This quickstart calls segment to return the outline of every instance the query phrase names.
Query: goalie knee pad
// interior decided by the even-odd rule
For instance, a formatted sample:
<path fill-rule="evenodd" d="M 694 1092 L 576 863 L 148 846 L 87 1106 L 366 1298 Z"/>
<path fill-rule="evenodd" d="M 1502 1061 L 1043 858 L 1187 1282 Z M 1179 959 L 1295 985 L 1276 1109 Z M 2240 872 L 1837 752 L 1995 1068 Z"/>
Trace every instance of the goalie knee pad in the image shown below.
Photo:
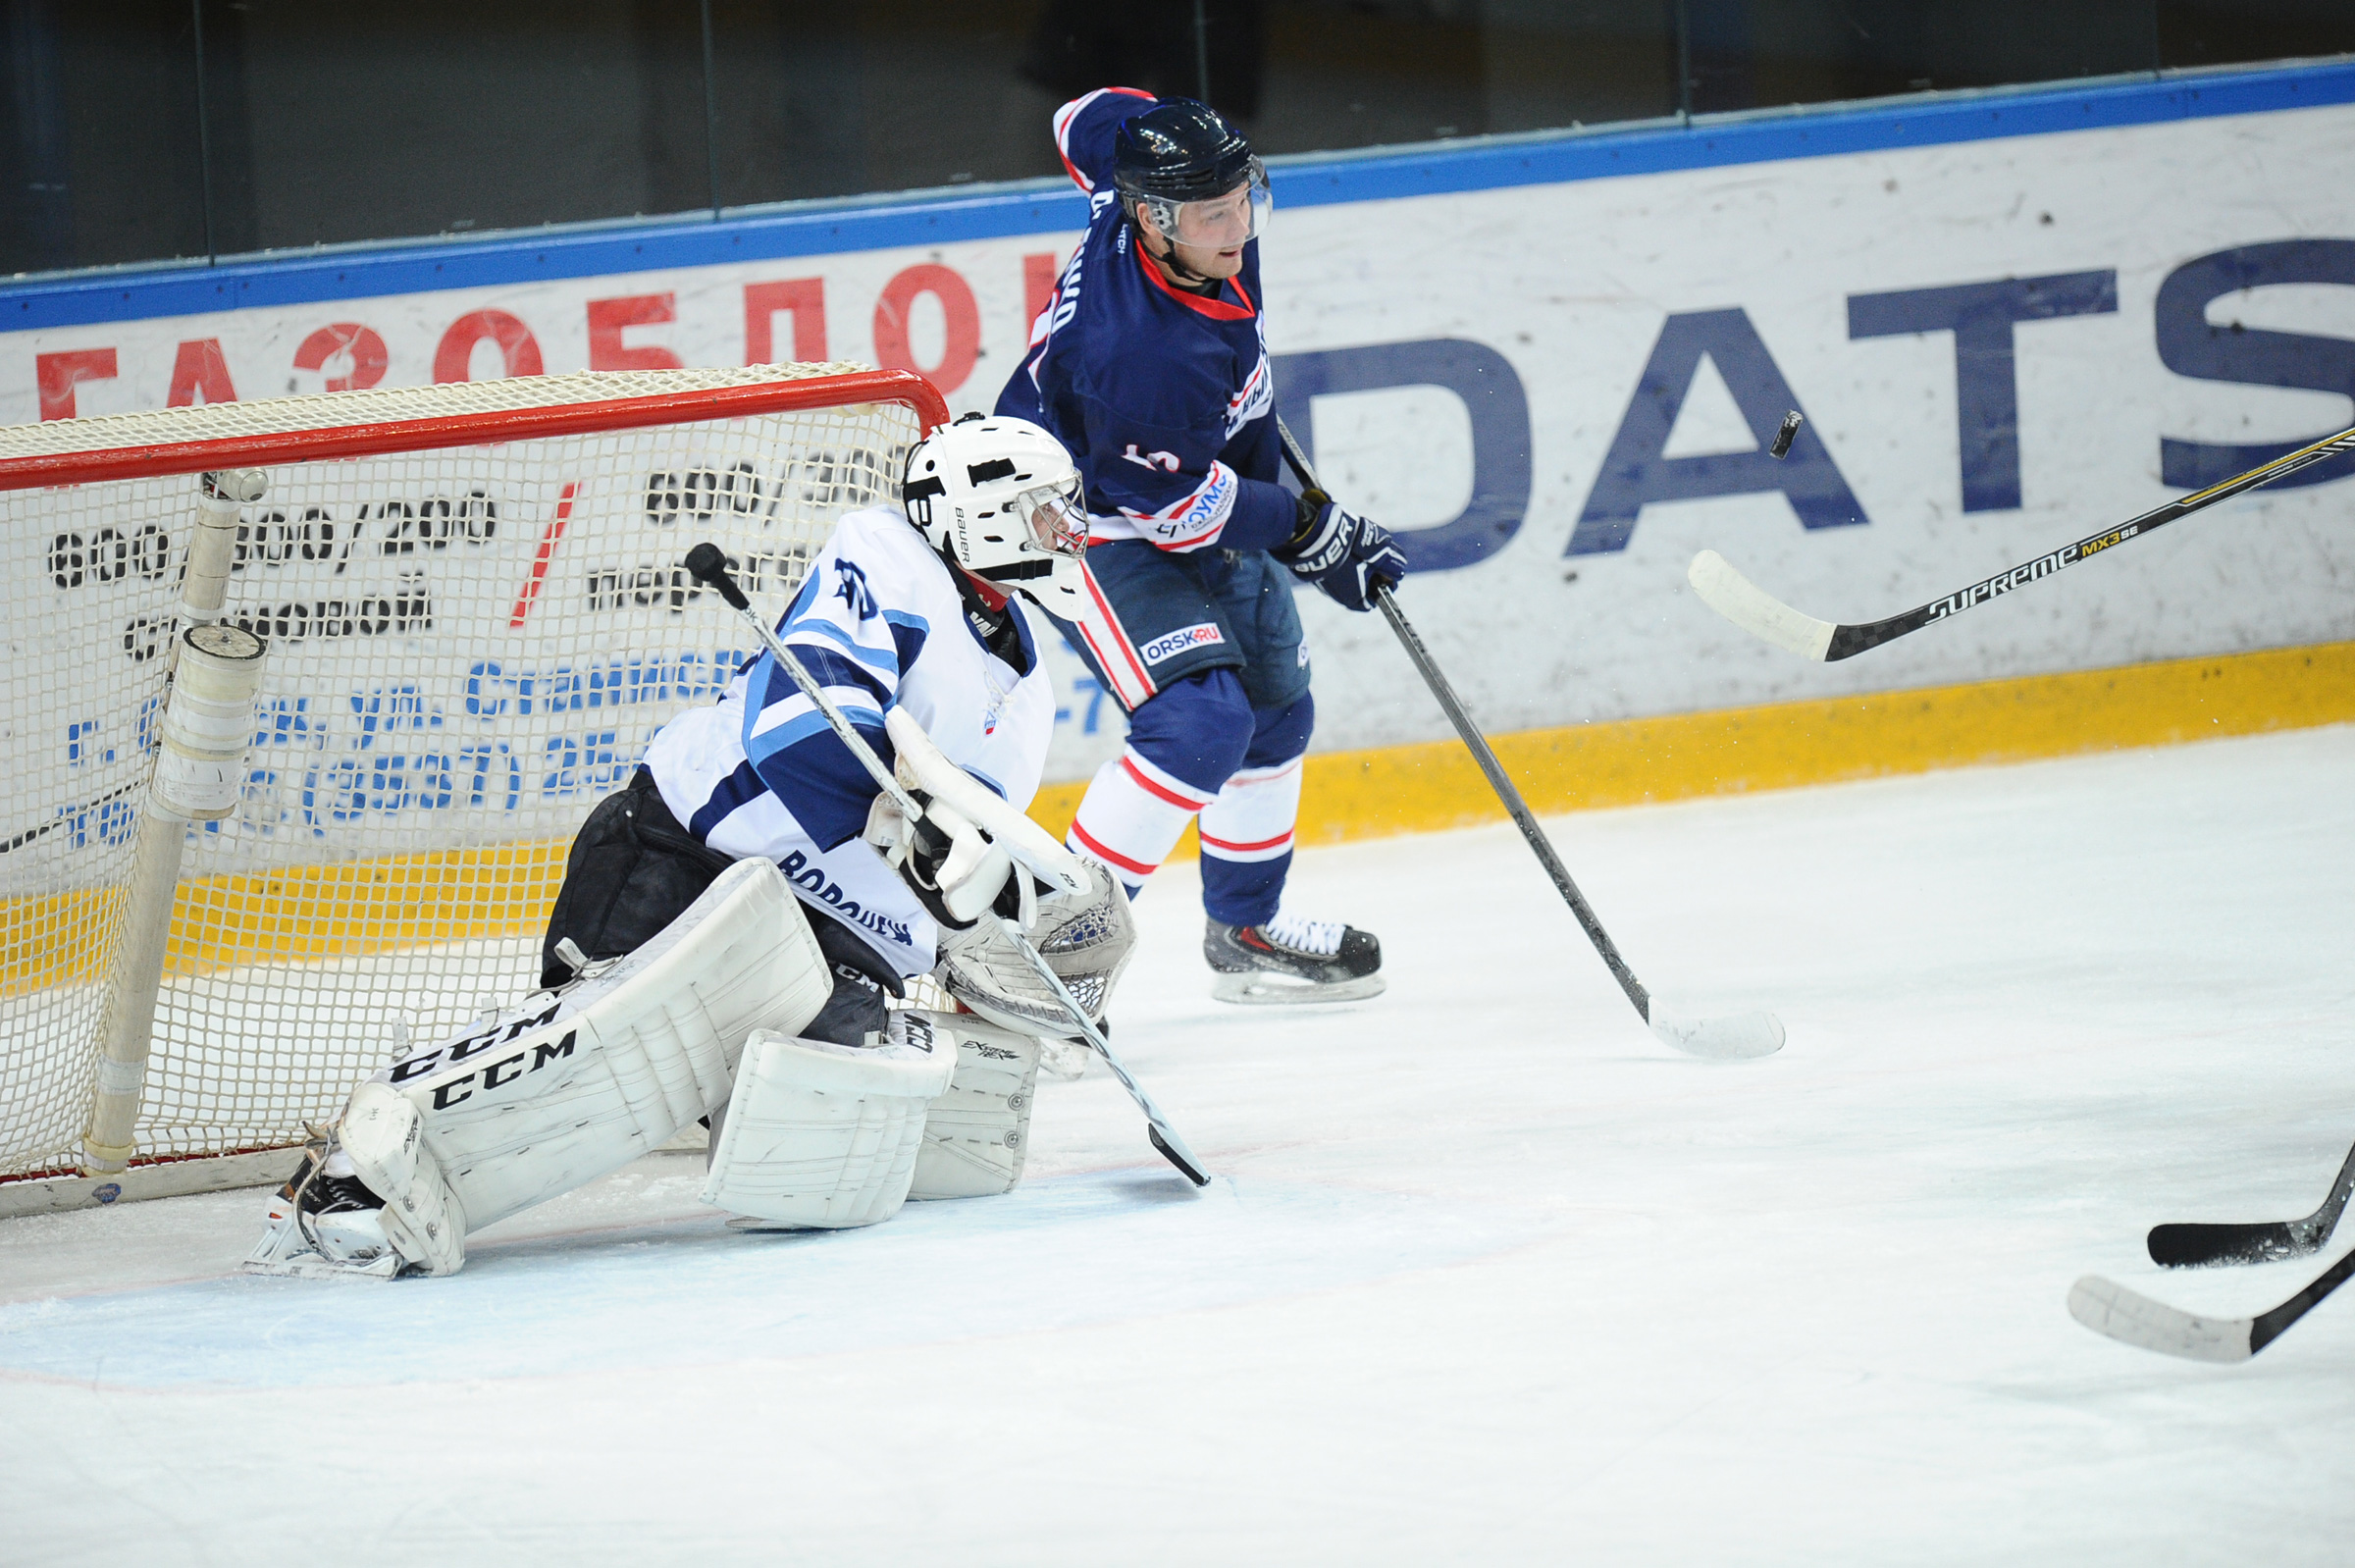
<path fill-rule="evenodd" d="M 877 1046 L 847 1046 L 761 1030 L 747 1043 L 724 1118 L 718 1121 L 703 1201 L 767 1225 L 820 1228 L 851 1228 L 878 1223 L 895 1215 L 910 1193 L 930 1101 L 948 1091 L 958 1061 L 954 1044 L 923 1013 L 900 1012 Z"/>
<path fill-rule="evenodd" d="M 414 1185 L 431 1166 L 447 1191 L 444 1202 L 461 1234 L 609 1173 L 726 1104 L 739 1055 L 755 1029 L 796 1031 L 814 1017 L 831 992 L 831 977 L 807 920 L 774 863 L 756 859 L 735 863 L 654 937 L 621 959 L 594 966 L 572 984 L 401 1061 L 354 1095 L 353 1108 L 381 1120 L 386 1180 L 399 1180 L 398 1152 L 390 1149 L 395 1119 L 373 1088 L 406 1103 L 418 1120 L 399 1139 L 416 1141 Z M 370 1183 L 391 1208 L 399 1196 Z M 356 1166 L 361 1151 L 346 1135 Z"/>
<path fill-rule="evenodd" d="M 1019 1183 L 1026 1160 L 1027 1130 L 1041 1050 L 1038 1038 L 998 1027 L 973 1016 L 922 1015 L 930 1019 L 938 1038 L 954 1040 L 957 1069 L 947 1089 L 930 1102 L 909 1198 L 918 1200 L 993 1195 L 1012 1190 Z"/>

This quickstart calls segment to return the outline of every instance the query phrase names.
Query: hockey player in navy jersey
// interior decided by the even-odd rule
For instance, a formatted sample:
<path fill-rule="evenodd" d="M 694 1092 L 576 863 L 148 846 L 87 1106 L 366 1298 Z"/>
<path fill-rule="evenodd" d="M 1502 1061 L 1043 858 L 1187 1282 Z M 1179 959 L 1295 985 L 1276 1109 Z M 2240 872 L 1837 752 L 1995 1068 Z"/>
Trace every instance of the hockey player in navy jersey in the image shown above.
<path fill-rule="evenodd" d="M 1290 584 L 1298 576 L 1354 611 L 1370 608 L 1375 584 L 1399 582 L 1408 563 L 1385 530 L 1315 494 L 1300 497 L 1282 487 L 1256 242 L 1271 207 L 1264 170 L 1242 135 L 1206 105 L 1107 87 L 1063 106 L 1052 122 L 1067 172 L 1090 198 L 1091 223 L 997 408 L 1046 426 L 1073 452 L 1089 501 L 1088 604 L 1062 629 L 1129 715 L 1127 747 L 1093 778 L 1069 835 L 1071 847 L 1109 865 L 1134 894 L 1199 815 L 1207 956 L 1221 999 L 1249 1002 L 1348 1000 L 1381 991 L 1379 944 L 1369 932 L 1300 916 L 1284 903 L 1304 755 L 1313 724 L 1310 668 Z"/>
<path fill-rule="evenodd" d="M 616 1169 L 702 1118 L 712 1127 L 705 1200 L 760 1225 L 845 1227 L 886 1220 L 905 1200 L 1003 1193 L 1018 1182 L 1041 1042 L 1077 1031 L 1033 966 L 1046 963 L 1098 1020 L 1134 940 L 1125 893 L 1102 864 L 1076 861 L 1020 816 L 1042 774 L 1056 705 L 1016 594 L 1068 617 L 1085 599 L 1080 483 L 1068 452 L 1033 423 L 975 415 L 929 436 L 911 451 L 900 501 L 846 513 L 813 560 L 776 634 L 834 709 L 925 809 L 910 822 L 773 653 L 747 663 L 718 702 L 679 714 L 656 733 L 630 784 L 598 806 L 576 836 L 545 936 L 541 992 L 442 1039 L 420 1043 L 354 1090 L 335 1130 L 279 1197 L 247 1268 L 269 1274 L 379 1276 L 457 1271 L 468 1232 Z M 965 1010 L 889 1009 L 885 996 L 931 972 Z"/>

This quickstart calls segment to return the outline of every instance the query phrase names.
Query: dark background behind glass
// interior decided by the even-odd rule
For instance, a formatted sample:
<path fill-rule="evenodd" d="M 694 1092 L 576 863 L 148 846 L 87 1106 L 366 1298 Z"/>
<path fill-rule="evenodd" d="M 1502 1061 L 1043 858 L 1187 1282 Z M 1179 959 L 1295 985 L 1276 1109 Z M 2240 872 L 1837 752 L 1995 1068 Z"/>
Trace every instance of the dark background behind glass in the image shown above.
<path fill-rule="evenodd" d="M 396 7 L 309 0 L 0 0 L 8 106 L 0 131 L 0 272 L 37 271 L 593 221 L 1057 175 L 1047 117 L 1064 98 L 1108 82 L 1207 97 L 1276 154 L 2354 51 L 2355 0 L 1161 0 L 1116 6 L 1097 0 L 406 0 Z"/>

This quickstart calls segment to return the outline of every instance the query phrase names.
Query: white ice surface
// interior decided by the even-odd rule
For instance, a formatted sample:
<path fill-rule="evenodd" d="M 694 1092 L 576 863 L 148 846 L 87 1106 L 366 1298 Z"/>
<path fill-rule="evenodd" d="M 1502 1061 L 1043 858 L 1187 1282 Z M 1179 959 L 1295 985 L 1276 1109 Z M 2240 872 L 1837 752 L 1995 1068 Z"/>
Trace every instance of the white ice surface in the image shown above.
<path fill-rule="evenodd" d="M 0 1223 L 0 1562 L 250 1560 L 907 1563 L 2344 1563 L 2355 1557 L 2355 1299 L 2329 1301 L 2246 1366 L 2193 1366 L 2110 1343 L 2067 1317 L 2069 1282 L 2095 1271 L 2185 1308 L 2244 1311 L 2276 1303 L 2346 1248 L 2269 1268 L 2162 1274 L 2141 1253 L 2157 1221 L 2294 1217 L 2319 1202 L 2355 1127 L 2355 729 L 2342 729 L 1559 819 L 1555 840 L 1640 975 L 1689 1013 L 1773 1008 L 1791 1028 L 1780 1056 L 1733 1065 L 1683 1060 L 1646 1033 L 1509 828 L 1306 853 L 1295 873 L 1304 906 L 1380 931 L 1392 988 L 1354 1008 L 1239 1010 L 1208 1000 L 1191 871 L 1167 871 L 1142 904 L 1145 948 L 1116 1004 L 1117 1043 L 1221 1180 L 1196 1196 L 1151 1153 L 1132 1108 L 1108 1076 L 1042 1085 L 1028 1182 L 1010 1198 L 916 1206 L 880 1228 L 823 1235 L 734 1235 L 696 1204 L 700 1160 L 661 1156 L 478 1237 L 460 1277 L 365 1286 L 234 1276 L 261 1219 L 251 1192 Z"/>

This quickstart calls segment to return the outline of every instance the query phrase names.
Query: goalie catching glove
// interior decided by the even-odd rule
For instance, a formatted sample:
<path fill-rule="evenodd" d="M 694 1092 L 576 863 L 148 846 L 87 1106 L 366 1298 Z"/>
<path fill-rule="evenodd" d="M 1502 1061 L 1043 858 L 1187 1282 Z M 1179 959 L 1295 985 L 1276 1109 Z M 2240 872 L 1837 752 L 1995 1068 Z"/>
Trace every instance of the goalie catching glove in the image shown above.
<path fill-rule="evenodd" d="M 1034 948 L 1094 1024 L 1101 1022 L 1112 990 L 1134 949 L 1135 930 L 1125 893 L 1105 868 L 1073 855 L 1021 812 L 951 762 L 904 708 L 888 711 L 885 724 L 896 749 L 896 777 L 923 806 L 923 816 L 912 822 L 889 794 L 876 799 L 864 836 L 912 887 L 939 925 L 937 976 L 951 994 L 978 1015 L 1013 1030 L 1058 1038 L 1076 1037 L 1077 1028 L 1021 949 L 1024 941 Z"/>

